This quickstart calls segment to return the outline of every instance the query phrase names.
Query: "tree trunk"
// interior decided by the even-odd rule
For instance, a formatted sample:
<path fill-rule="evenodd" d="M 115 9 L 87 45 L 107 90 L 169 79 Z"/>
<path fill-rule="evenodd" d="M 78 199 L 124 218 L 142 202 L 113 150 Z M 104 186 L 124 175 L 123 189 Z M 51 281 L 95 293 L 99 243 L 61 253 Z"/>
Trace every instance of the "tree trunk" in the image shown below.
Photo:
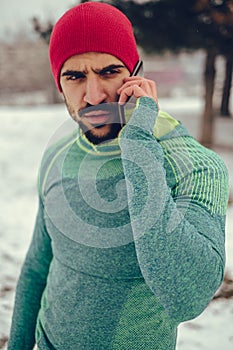
<path fill-rule="evenodd" d="M 204 146 L 209 147 L 213 146 L 214 124 L 213 99 L 214 89 L 215 77 L 216 73 L 215 64 L 216 54 L 217 56 L 216 49 L 212 48 L 207 51 L 205 69 L 204 75 L 205 97 L 205 105 L 204 112 L 202 117 L 201 134 L 200 141 Z"/>
<path fill-rule="evenodd" d="M 220 110 L 221 116 L 228 117 L 230 117 L 229 103 L 230 99 L 231 91 L 232 78 L 233 66 L 233 54 L 225 57 L 226 61 L 225 70 L 225 77 L 223 91 L 222 99 L 221 104 L 221 108 Z"/>

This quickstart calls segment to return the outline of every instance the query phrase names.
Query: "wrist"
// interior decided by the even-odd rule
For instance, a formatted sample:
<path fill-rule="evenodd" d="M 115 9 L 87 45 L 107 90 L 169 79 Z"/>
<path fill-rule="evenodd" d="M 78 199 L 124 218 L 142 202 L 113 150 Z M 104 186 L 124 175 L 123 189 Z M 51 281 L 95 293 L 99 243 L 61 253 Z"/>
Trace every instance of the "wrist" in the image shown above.
<path fill-rule="evenodd" d="M 138 97 L 136 104 L 136 108 L 140 108 L 140 106 L 143 106 L 152 110 L 158 114 L 159 110 L 159 107 L 157 102 L 151 97 L 144 96 L 139 98 Z"/>
<path fill-rule="evenodd" d="M 157 115 L 159 110 L 158 105 L 154 99 L 150 97 L 142 97 L 137 100 L 136 107 L 127 124 L 125 125 L 120 133 L 122 137 L 122 135 L 127 133 L 127 129 L 129 131 L 133 127 L 134 129 L 138 129 L 138 132 L 141 133 L 154 134 L 154 127 Z"/>

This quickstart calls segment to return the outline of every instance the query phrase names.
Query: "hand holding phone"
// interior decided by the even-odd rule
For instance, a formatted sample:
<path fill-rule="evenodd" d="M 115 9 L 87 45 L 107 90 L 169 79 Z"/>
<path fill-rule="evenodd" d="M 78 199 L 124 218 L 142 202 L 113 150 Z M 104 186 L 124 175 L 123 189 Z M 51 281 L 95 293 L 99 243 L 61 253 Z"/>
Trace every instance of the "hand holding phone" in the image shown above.
<path fill-rule="evenodd" d="M 143 66 L 143 61 L 139 60 L 136 65 L 133 71 L 130 75 L 130 77 L 137 76 L 142 68 Z M 119 105 L 119 113 L 120 121 L 122 128 L 125 124 L 125 121 L 123 105 Z M 132 96 L 128 96 L 124 104 L 126 104 L 130 100 Z"/>
<path fill-rule="evenodd" d="M 148 97 L 153 99 L 158 103 L 156 83 L 152 80 L 143 77 L 138 75 L 139 76 L 135 76 L 132 74 L 138 74 L 139 69 L 140 65 L 140 61 L 135 69 L 131 75 L 131 76 L 125 78 L 123 84 L 117 91 L 119 98 L 118 102 L 121 104 L 125 104 L 131 97 L 137 99 L 141 97 Z"/>
<path fill-rule="evenodd" d="M 153 99 L 158 105 L 157 90 L 156 83 L 152 80 L 138 76 L 136 76 L 138 73 L 143 62 L 139 61 L 131 75 L 127 78 L 125 78 L 124 83 L 118 90 L 117 92 L 119 95 L 119 105 L 123 106 L 132 98 L 139 99 L 137 98 L 144 97 L 148 97 Z M 122 107 L 122 116 L 120 116 L 120 118 L 122 125 L 125 125 L 124 111 Z"/>
<path fill-rule="evenodd" d="M 137 76 L 142 68 L 143 64 L 144 63 L 140 60 L 139 60 L 135 67 L 133 71 L 130 75 L 130 77 Z M 131 97 L 132 96 L 129 96 L 126 101 L 125 103 L 127 103 Z"/>

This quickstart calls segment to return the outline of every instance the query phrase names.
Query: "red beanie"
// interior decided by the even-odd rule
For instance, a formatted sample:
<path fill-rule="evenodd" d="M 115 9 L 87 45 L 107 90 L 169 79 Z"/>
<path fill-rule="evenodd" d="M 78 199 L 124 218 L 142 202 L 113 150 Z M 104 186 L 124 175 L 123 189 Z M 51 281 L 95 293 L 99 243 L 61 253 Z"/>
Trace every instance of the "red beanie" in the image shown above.
<path fill-rule="evenodd" d="M 52 32 L 50 42 L 50 50 L 49 48 L 51 69 L 59 91 L 61 91 L 60 80 L 60 71 L 65 61 L 73 55 L 89 52 L 99 52 L 111 54 L 121 60 L 131 72 L 138 61 L 139 57 L 135 40 L 131 23 L 125 15 L 116 8 L 106 3 L 92 2 L 87 2 L 78 5 L 67 11 L 58 21 L 55 25 Z"/>

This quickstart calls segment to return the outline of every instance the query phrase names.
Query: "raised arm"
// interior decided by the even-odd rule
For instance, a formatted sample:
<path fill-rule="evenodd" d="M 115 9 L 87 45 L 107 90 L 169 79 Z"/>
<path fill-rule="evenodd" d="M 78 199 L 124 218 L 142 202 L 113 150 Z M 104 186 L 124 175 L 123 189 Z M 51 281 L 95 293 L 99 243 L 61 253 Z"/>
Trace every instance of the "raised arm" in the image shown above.
<path fill-rule="evenodd" d="M 154 136 L 154 126 L 158 111 L 157 103 L 152 98 L 142 97 L 128 124 L 122 130 L 119 141 L 122 152 L 122 160 L 127 185 L 128 203 L 136 250 L 140 268 L 147 284 L 173 319 L 180 322 L 193 318 L 200 314 L 210 301 L 223 278 L 225 257 L 224 248 L 225 215 L 228 196 L 228 176 L 224 165 L 219 157 L 212 152 L 206 150 L 190 137 L 177 137 L 159 142 Z"/>

